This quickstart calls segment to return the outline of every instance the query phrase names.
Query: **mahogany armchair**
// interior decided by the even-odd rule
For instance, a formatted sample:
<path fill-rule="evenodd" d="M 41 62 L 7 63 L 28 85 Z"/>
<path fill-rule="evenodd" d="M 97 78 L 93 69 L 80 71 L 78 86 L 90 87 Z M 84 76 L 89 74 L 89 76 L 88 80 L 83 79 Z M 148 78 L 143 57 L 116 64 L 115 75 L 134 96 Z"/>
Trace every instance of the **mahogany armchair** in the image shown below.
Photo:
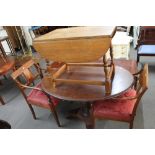
<path fill-rule="evenodd" d="M 26 102 L 32 113 L 34 119 L 36 119 L 36 116 L 34 110 L 32 106 L 33 105 L 48 109 L 52 112 L 54 117 L 56 121 L 58 126 L 60 127 L 60 123 L 58 117 L 56 109 L 56 107 L 59 103 L 59 100 L 56 98 L 47 94 L 47 93 L 43 91 L 41 87 L 41 83 L 37 84 L 37 85 L 32 87 L 31 85 L 34 84 L 35 79 L 37 79 L 38 75 L 41 79 L 42 77 L 41 71 L 39 67 L 33 60 L 29 60 L 29 61 L 19 68 L 14 72 L 11 75 L 13 79 L 16 83 L 26 101 Z M 32 89 L 29 94 L 26 94 L 25 90 L 27 89 Z"/>
<path fill-rule="evenodd" d="M 112 120 L 125 122 L 129 123 L 129 127 L 130 129 L 133 128 L 133 124 L 134 118 L 136 114 L 136 110 L 139 103 L 142 97 L 148 88 L 148 65 L 144 65 L 144 68 L 139 73 L 135 74 L 134 74 L 136 83 L 133 87 L 126 92 L 115 98 L 102 101 L 97 101 L 93 104 L 93 108 L 92 109 L 94 122 L 94 124 L 96 119 L 107 119 Z"/>

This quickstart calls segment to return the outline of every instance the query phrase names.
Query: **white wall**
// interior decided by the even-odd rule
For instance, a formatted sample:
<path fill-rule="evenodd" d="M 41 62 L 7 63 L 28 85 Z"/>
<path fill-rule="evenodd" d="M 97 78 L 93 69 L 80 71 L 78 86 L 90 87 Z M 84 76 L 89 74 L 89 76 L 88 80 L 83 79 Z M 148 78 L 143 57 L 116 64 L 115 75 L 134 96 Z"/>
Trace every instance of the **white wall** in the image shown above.
<path fill-rule="evenodd" d="M 32 45 L 32 38 L 34 37 L 32 33 L 30 36 L 29 29 L 32 27 L 30 26 L 21 26 L 21 27 L 24 32 L 27 45 L 30 46 Z"/>

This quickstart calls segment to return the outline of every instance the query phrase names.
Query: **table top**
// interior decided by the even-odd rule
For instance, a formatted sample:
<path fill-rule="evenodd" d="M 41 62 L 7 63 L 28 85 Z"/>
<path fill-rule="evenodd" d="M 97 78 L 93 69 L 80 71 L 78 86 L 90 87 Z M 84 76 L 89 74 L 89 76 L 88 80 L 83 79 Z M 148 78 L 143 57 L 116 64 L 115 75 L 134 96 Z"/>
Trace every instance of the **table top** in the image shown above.
<path fill-rule="evenodd" d="M 142 69 L 142 65 L 140 63 L 136 64 L 138 63 L 134 60 L 129 59 L 131 60 L 129 60 L 123 59 L 114 59 L 114 63 L 117 67 L 118 66 L 122 67 L 127 70 L 132 74 L 134 74 L 138 72 Z M 103 60 L 99 61 L 102 62 L 102 61 Z"/>
<path fill-rule="evenodd" d="M 131 73 L 125 69 L 121 67 L 116 66 L 115 71 L 115 75 L 112 84 L 112 90 L 111 95 L 107 96 L 105 94 L 105 86 L 88 85 L 70 84 L 61 83 L 56 86 L 56 88 L 52 88 L 52 81 L 50 77 L 50 75 L 45 76 L 42 81 L 42 87 L 44 91 L 53 96 L 60 99 L 71 101 L 83 101 L 85 102 L 101 100 L 110 98 L 118 95 L 126 91 L 127 90 L 133 85 L 134 79 Z M 102 67 L 76 67 L 71 67 L 68 73 L 64 73 L 61 77 L 69 79 L 73 79 L 96 80 L 103 80 L 104 82 L 104 72 Z"/>
<path fill-rule="evenodd" d="M 7 62 L 4 62 L 0 57 L 0 76 L 5 74 L 12 69 L 13 69 L 13 68 L 15 65 L 15 61 L 11 59 L 8 59 Z"/>
<path fill-rule="evenodd" d="M 104 27 L 99 26 L 97 27 L 91 26 L 89 27 L 74 27 L 70 28 L 58 29 L 34 39 L 33 44 L 33 45 L 37 52 L 39 52 L 41 56 L 42 57 L 49 60 L 61 62 L 71 63 L 71 62 L 75 63 L 90 62 L 98 60 L 100 58 L 107 52 L 111 45 L 111 40 L 113 36 L 115 33 L 116 28 L 114 27 L 108 27 L 104 26 Z"/>
<path fill-rule="evenodd" d="M 75 38 L 77 39 L 82 38 L 103 37 L 112 38 L 115 33 L 116 29 L 114 26 L 84 26 L 82 27 L 74 27 L 61 29 L 57 29 L 53 31 L 41 36 L 34 39 L 34 42 L 57 40 L 68 39 L 75 39 Z"/>

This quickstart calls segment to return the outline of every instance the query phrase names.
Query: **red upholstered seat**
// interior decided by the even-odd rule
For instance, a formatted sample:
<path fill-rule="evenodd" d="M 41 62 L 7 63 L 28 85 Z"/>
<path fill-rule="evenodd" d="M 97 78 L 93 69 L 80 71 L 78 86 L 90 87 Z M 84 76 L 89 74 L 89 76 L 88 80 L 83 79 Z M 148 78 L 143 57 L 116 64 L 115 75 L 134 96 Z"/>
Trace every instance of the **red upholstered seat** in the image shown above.
<path fill-rule="evenodd" d="M 41 107 L 50 108 L 49 105 L 48 97 L 41 91 L 33 89 L 29 94 L 27 98 L 28 102 L 30 102 L 30 103 Z M 55 107 L 59 102 L 59 99 L 55 98 L 56 97 L 51 96 L 51 99 Z M 41 84 L 39 84 L 35 87 L 37 88 L 41 88 Z"/>
<path fill-rule="evenodd" d="M 109 100 L 100 101 L 96 101 L 94 104 L 94 109 L 93 113 L 95 117 L 116 120 L 126 121 L 130 121 L 131 116 L 134 106 L 136 102 L 136 99 L 132 100 L 128 100 L 114 99 L 107 99 Z M 132 97 L 136 96 L 136 91 L 133 89 L 131 89 L 126 92 L 118 97 L 118 98 L 125 97 Z"/>

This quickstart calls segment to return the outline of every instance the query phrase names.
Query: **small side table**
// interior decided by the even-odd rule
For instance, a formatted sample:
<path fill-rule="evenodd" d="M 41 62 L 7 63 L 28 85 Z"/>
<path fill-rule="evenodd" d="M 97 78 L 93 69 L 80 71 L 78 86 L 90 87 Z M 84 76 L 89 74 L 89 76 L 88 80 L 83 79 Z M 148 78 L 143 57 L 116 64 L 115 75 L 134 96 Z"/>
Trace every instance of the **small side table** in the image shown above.
<path fill-rule="evenodd" d="M 133 39 L 132 37 L 127 35 L 127 32 L 116 32 L 116 33 L 112 40 L 113 58 L 114 57 L 115 59 L 122 58 L 127 59 L 128 61 L 129 57 L 130 47 L 130 43 L 131 43 Z M 109 54 L 107 54 L 107 58 L 109 58 Z"/>

